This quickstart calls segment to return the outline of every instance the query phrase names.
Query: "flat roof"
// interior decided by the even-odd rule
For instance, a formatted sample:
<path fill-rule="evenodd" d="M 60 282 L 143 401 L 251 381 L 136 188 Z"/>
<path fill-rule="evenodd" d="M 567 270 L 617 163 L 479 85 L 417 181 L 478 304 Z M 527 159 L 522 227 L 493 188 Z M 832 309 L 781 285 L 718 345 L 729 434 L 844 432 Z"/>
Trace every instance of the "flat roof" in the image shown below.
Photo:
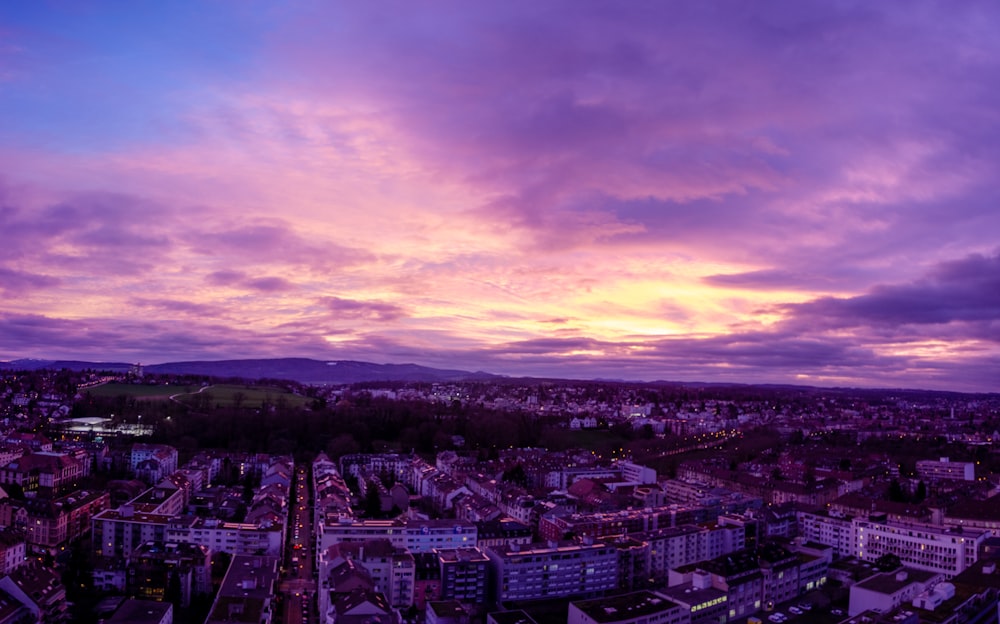
<path fill-rule="evenodd" d="M 130 599 L 125 601 L 112 617 L 106 620 L 107 624 L 120 623 L 126 623 L 141 624 L 145 622 L 156 624 L 162 621 L 163 617 L 172 610 L 173 606 L 170 602 L 161 602 L 149 600 Z"/>
<path fill-rule="evenodd" d="M 513 611 L 497 612 L 488 614 L 488 619 L 492 620 L 495 624 L 538 624 L 535 620 L 523 610 L 511 610 Z"/>
<path fill-rule="evenodd" d="M 625 618 L 636 618 L 655 614 L 679 607 L 676 603 L 649 591 L 640 591 L 631 593 L 597 599 L 571 602 L 570 605 L 581 611 L 596 622 L 615 622 Z"/>
<path fill-rule="evenodd" d="M 909 568 L 904 569 L 875 575 L 858 583 L 856 587 L 888 595 L 894 594 L 910 584 L 917 583 L 925 583 L 940 573 Z M 905 578 L 899 577 L 905 572 Z"/>

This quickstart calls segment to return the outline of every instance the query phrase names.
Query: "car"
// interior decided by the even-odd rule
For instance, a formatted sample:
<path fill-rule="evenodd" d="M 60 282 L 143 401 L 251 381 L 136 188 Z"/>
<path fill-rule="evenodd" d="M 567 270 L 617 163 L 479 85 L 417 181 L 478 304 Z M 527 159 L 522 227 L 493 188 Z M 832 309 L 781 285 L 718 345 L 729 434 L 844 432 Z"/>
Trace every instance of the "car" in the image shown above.
<path fill-rule="evenodd" d="M 833 608 L 835 609 L 831 609 L 830 614 L 840 616 L 844 614 L 843 610 L 839 608 Z"/>
<path fill-rule="evenodd" d="M 795 615 L 799 615 L 803 613 L 803 610 L 798 607 L 793 605 L 788 607 L 789 612 Z"/>
<path fill-rule="evenodd" d="M 773 623 L 778 624 L 784 620 L 780 616 L 779 618 L 780 613 L 774 613 L 768 616 L 768 620 Z"/>
<path fill-rule="evenodd" d="M 802 602 L 798 604 L 799 608 L 805 611 L 809 611 L 813 608 L 813 604 L 810 602 Z"/>

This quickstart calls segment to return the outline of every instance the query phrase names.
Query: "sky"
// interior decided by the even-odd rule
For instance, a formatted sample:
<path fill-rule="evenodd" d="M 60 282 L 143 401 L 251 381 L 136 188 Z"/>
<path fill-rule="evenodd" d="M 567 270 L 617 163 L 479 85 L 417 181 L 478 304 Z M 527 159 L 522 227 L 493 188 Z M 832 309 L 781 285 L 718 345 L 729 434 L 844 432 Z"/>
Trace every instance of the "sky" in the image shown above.
<path fill-rule="evenodd" d="M 471 2 L 65 0 L 0 3 L 0 357 L 143 362 L 285 356 L 418 364 L 510 375 L 1000 391 L 1000 3 L 984 1 L 531 1 Z"/>

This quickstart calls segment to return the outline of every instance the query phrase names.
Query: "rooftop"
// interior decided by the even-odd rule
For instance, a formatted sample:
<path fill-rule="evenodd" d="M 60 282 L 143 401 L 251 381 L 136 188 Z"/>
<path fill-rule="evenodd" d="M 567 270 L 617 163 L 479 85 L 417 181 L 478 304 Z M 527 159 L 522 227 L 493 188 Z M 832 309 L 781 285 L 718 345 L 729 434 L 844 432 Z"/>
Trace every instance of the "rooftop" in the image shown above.
<path fill-rule="evenodd" d="M 119 623 L 138 624 L 149 623 L 158 624 L 166 614 L 172 611 L 173 605 L 168 602 L 160 602 L 148 600 L 130 599 L 125 601 L 112 617 L 106 620 L 107 624 L 115 624 Z"/>
<path fill-rule="evenodd" d="M 570 602 L 571 606 L 578 609 L 596 622 L 615 622 L 625 618 L 634 618 L 643 617 L 663 612 L 679 606 L 675 603 L 650 591 L 642 591 L 599 599 Z"/>
<path fill-rule="evenodd" d="M 942 576 L 938 573 L 910 568 L 903 568 L 894 572 L 878 574 L 858 583 L 856 587 L 887 595 L 891 595 L 914 583 L 926 583 L 936 577 Z"/>
<path fill-rule="evenodd" d="M 490 613 L 488 617 L 496 624 L 539 624 L 523 610 L 513 610 L 502 612 Z"/>

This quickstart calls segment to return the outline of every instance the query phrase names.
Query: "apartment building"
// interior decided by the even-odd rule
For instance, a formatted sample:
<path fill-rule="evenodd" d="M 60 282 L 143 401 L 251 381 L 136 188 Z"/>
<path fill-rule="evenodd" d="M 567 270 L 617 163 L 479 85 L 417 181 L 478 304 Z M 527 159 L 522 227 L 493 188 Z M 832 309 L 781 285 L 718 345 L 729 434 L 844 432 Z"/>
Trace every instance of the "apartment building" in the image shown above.
<path fill-rule="evenodd" d="M 447 549 L 438 550 L 437 554 L 441 573 L 441 598 L 457 600 L 464 603 L 483 604 L 487 601 L 490 560 L 479 548 L 471 548 Z"/>
<path fill-rule="evenodd" d="M 948 480 L 975 481 L 975 464 L 971 462 L 953 462 L 947 457 L 943 457 L 938 460 L 920 460 L 916 462 L 916 472 L 919 477 L 931 481 Z"/>
<path fill-rule="evenodd" d="M 884 523 L 855 519 L 854 526 L 856 531 L 857 549 L 856 556 L 861 560 L 874 561 L 886 554 L 896 555 L 905 566 L 919 570 L 941 573 L 948 579 L 961 572 L 977 561 L 980 547 L 989 535 L 987 531 L 967 529 Z"/>
<path fill-rule="evenodd" d="M 648 542 L 650 546 L 650 559 L 649 572 L 653 578 L 662 580 L 667 578 L 669 569 L 711 559 L 746 548 L 744 527 L 738 526 L 703 526 L 689 524 L 680 526 L 636 534 L 636 538 Z"/>
<path fill-rule="evenodd" d="M 339 542 L 353 542 L 377 539 L 386 539 L 396 547 L 406 548 L 411 553 L 429 552 L 435 549 L 447 549 L 477 546 L 477 532 L 475 523 L 455 520 L 415 520 L 404 518 L 388 520 L 361 520 L 342 515 L 327 518 L 322 527 L 322 533 L 318 538 L 320 552 Z"/>
<path fill-rule="evenodd" d="M 208 546 L 213 552 L 224 552 L 234 555 L 264 555 L 274 557 L 280 557 L 283 551 L 283 525 L 263 525 L 244 523 L 226 522 L 215 519 L 181 516 L 168 519 L 165 534 L 167 541 Z"/>
<path fill-rule="evenodd" d="M 517 544 L 487 548 L 486 553 L 492 562 L 495 575 L 495 596 L 498 601 L 532 600 L 542 598 L 583 597 L 595 596 L 617 587 L 618 575 L 618 553 L 614 547 L 603 542 L 577 543 L 563 541 L 522 546 Z"/>

